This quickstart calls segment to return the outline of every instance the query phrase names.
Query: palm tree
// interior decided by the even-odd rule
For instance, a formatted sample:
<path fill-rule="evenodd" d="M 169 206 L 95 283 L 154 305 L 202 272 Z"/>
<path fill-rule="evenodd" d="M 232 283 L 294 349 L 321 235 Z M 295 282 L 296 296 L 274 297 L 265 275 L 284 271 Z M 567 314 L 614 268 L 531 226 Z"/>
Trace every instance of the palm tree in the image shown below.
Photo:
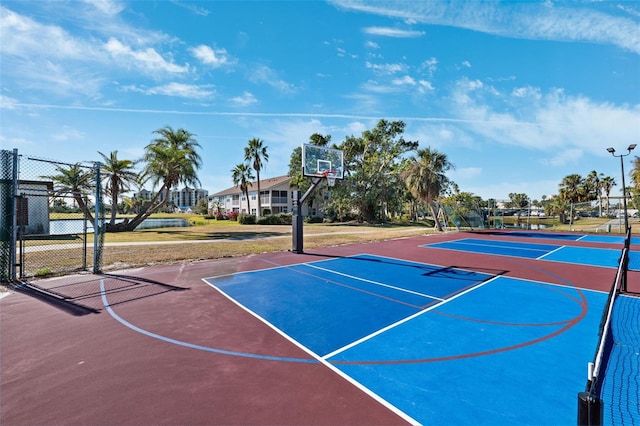
<path fill-rule="evenodd" d="M 85 194 L 94 189 L 94 182 L 95 176 L 92 170 L 88 170 L 87 168 L 80 165 L 80 163 L 75 163 L 67 168 L 60 166 L 56 166 L 57 175 L 49 176 L 41 176 L 41 178 L 51 180 L 54 184 L 54 196 L 60 197 L 68 194 L 72 194 L 72 196 L 79 208 L 85 215 L 90 222 L 94 223 L 94 218 L 89 209 L 85 200 Z"/>
<path fill-rule="evenodd" d="M 247 200 L 247 208 L 249 214 L 251 212 L 249 198 L 248 189 L 250 181 L 255 178 L 249 165 L 245 163 L 242 163 L 237 165 L 231 170 L 232 174 L 233 184 L 239 187 L 245 196 Z"/>
<path fill-rule="evenodd" d="M 428 205 L 435 221 L 435 225 L 439 231 L 443 230 L 434 207 L 433 203 L 447 187 L 451 181 L 445 176 L 445 172 L 453 168 L 453 164 L 448 161 L 446 155 L 430 148 L 417 150 L 417 157 L 412 158 L 405 169 L 404 175 L 404 179 L 408 189 L 414 197 L 423 201 Z"/>
<path fill-rule="evenodd" d="M 110 221 L 107 227 L 114 226 L 118 210 L 119 193 L 128 191 L 131 183 L 136 181 L 138 175 L 132 170 L 136 163 L 130 160 L 119 160 L 117 157 L 117 151 L 112 151 L 108 157 L 101 152 L 97 152 L 103 157 L 102 170 L 102 179 L 106 181 L 105 190 L 107 194 L 111 197 L 111 216 Z"/>
<path fill-rule="evenodd" d="M 117 224 L 113 230 L 133 231 L 145 219 L 168 203 L 171 189 L 181 183 L 187 185 L 199 186 L 200 182 L 197 176 L 197 169 L 201 168 L 202 160 L 196 149 L 201 147 L 194 138 L 195 135 L 184 129 L 175 130 L 168 125 L 153 132 L 159 136 L 146 146 L 143 160 L 147 163 L 142 175 L 150 178 L 155 186 L 160 185 L 160 188 L 143 210 L 131 221 Z"/>
<path fill-rule="evenodd" d="M 581 200 L 582 192 L 582 187 L 585 180 L 578 174 L 572 174 L 567 176 L 563 179 L 559 185 L 560 186 L 559 193 L 560 197 L 567 201 L 571 203 L 575 203 Z"/>
<path fill-rule="evenodd" d="M 633 185 L 636 190 L 640 190 L 640 157 L 636 156 L 635 157 L 633 161 L 633 168 L 630 173 L 631 180 Z"/>
<path fill-rule="evenodd" d="M 601 187 L 604 192 L 606 196 L 607 203 L 606 204 L 606 213 L 608 216 L 609 212 L 609 205 L 610 207 L 609 199 L 612 188 L 617 185 L 614 178 L 610 177 L 611 176 L 606 176 L 600 180 Z"/>
<path fill-rule="evenodd" d="M 245 156 L 245 161 L 252 165 L 253 168 L 256 172 L 258 199 L 258 205 L 257 216 L 260 217 L 262 212 L 261 211 L 260 176 L 260 172 L 264 165 L 268 160 L 267 147 L 263 145 L 263 141 L 257 138 L 254 138 L 248 141 L 248 146 L 244 148 Z"/>

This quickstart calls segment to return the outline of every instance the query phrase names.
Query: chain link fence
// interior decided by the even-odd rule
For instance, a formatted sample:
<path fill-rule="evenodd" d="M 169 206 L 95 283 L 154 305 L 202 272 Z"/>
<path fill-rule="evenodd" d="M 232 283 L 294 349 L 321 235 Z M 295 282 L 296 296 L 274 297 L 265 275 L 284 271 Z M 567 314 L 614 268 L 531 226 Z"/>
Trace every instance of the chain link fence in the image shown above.
<path fill-rule="evenodd" d="M 0 226 L 0 273 L 3 281 L 59 274 L 90 269 L 98 273 L 101 269 L 101 257 L 104 240 L 105 218 L 100 181 L 100 164 L 71 164 L 22 155 L 15 151 L 0 151 L 0 212 L 2 219 Z"/>

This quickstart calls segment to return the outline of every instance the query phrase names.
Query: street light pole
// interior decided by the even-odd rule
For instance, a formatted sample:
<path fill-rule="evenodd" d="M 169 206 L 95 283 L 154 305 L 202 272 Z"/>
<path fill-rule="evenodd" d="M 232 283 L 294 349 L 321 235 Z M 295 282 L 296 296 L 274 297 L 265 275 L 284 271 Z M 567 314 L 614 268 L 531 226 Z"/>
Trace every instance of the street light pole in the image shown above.
<path fill-rule="evenodd" d="M 626 197 L 627 199 L 626 193 L 625 178 L 623 158 L 629 155 L 634 148 L 635 150 L 636 144 L 632 144 L 628 146 L 628 152 L 625 154 L 615 155 L 615 149 L 611 147 L 606 150 L 615 157 L 619 157 L 620 158 L 622 177 L 622 182 L 623 204 L 624 215 L 625 231 L 625 235 L 629 229 L 628 220 L 627 206 Z"/>

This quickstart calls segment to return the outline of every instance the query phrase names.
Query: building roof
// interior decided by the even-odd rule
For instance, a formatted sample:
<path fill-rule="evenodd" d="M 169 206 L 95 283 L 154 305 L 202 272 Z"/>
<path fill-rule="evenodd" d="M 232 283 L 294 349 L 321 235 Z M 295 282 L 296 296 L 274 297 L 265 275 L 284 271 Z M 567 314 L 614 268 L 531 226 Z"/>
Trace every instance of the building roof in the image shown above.
<path fill-rule="evenodd" d="M 289 184 L 292 178 L 286 175 L 271 178 L 261 179 L 260 182 L 260 190 L 265 191 L 277 186 L 284 184 Z M 241 194 L 242 192 L 238 186 L 235 186 L 224 190 L 210 195 L 210 197 L 217 197 L 221 196 L 237 194 Z M 257 182 L 251 182 L 248 187 L 248 192 L 257 192 Z"/>

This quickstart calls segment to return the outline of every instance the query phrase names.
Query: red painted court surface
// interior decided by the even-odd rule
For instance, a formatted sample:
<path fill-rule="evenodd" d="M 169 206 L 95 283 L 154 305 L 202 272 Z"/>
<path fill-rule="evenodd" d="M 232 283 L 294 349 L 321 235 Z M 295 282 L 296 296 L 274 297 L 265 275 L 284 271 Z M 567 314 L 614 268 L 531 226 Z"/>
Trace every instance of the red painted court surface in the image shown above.
<path fill-rule="evenodd" d="M 531 242 L 531 237 L 464 233 L 453 233 L 310 250 L 306 254 L 276 253 L 175 265 L 152 266 L 102 275 L 79 275 L 36 281 L 0 300 L 0 424 L 5 425 L 52 425 L 249 424 L 290 425 L 311 424 L 386 425 L 415 423 L 416 419 L 363 384 L 332 367 L 204 281 L 208 278 L 361 255 L 370 255 L 520 279 L 585 290 L 608 291 L 617 270 L 613 268 L 432 248 L 427 245 L 454 240 L 476 238 Z M 567 246 L 621 249 L 620 245 L 579 241 L 561 241 Z M 640 271 L 629 272 L 629 291 L 640 293 Z M 580 386 L 566 396 L 566 402 L 573 411 Z M 429 424 L 431 418 L 420 418 L 417 422 Z M 598 330 L 594 327 L 592 339 L 596 342 Z M 536 243 L 557 243 L 536 238 Z M 532 385 L 529 377 L 523 387 Z M 438 394 L 438 387 L 427 391 Z M 460 370 L 459 375 L 474 374 Z"/>

